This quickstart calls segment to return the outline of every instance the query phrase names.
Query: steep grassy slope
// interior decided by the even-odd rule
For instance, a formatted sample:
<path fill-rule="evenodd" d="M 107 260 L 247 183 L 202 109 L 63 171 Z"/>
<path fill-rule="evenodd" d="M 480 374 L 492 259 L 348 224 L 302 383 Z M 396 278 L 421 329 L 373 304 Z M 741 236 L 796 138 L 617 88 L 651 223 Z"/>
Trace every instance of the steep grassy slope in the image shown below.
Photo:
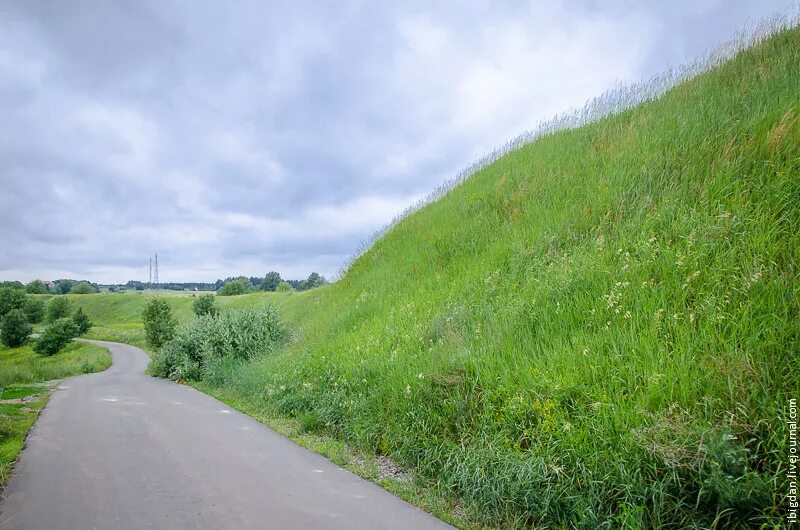
<path fill-rule="evenodd" d="M 226 383 L 247 399 L 276 404 L 289 414 L 301 414 L 348 442 L 389 455 L 460 498 L 476 520 L 497 524 L 598 527 L 745 525 L 778 521 L 785 506 L 786 428 L 784 414 L 789 395 L 798 396 L 800 204 L 800 31 L 783 32 L 716 69 L 672 89 L 662 99 L 582 128 L 545 137 L 489 166 L 443 198 L 400 223 L 358 260 L 342 280 L 327 288 L 279 300 L 285 315 L 302 333 L 290 351 L 229 372 Z"/>

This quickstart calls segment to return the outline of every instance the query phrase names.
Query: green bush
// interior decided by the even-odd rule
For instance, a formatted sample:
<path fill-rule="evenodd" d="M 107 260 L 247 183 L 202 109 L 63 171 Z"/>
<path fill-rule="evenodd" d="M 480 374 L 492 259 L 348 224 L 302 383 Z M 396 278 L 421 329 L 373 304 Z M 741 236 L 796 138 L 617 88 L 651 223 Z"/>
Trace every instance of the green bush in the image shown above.
<path fill-rule="evenodd" d="M 50 324 L 36 341 L 33 346 L 34 351 L 40 355 L 49 356 L 55 355 L 73 339 L 78 336 L 79 330 L 71 318 L 61 318 Z"/>
<path fill-rule="evenodd" d="M 46 322 L 51 323 L 69 316 L 71 311 L 71 305 L 68 299 L 60 296 L 51 299 L 46 305 Z"/>
<path fill-rule="evenodd" d="M 16 347 L 20 346 L 26 342 L 28 337 L 32 330 L 32 325 L 28 322 L 24 312 L 19 309 L 13 309 L 3 316 L 0 322 L 0 339 L 7 347 Z"/>
<path fill-rule="evenodd" d="M 6 286 L 1 288 L 0 289 L 0 317 L 15 309 L 22 309 L 25 303 L 26 297 L 24 290 Z"/>
<path fill-rule="evenodd" d="M 92 324 L 87 315 L 83 312 L 82 308 L 79 307 L 75 314 L 73 315 L 72 319 L 77 328 L 80 335 L 84 334 L 91 328 Z"/>
<path fill-rule="evenodd" d="M 167 301 L 162 298 L 154 298 L 147 303 L 143 309 L 142 316 L 147 342 L 153 349 L 157 349 L 172 338 L 174 334 L 176 323 L 169 305 Z"/>
<path fill-rule="evenodd" d="M 278 284 L 276 288 L 276 292 L 291 292 L 294 290 L 291 285 L 287 282 L 283 281 Z"/>
<path fill-rule="evenodd" d="M 213 377 L 214 367 L 222 367 L 220 363 L 249 360 L 273 350 L 286 336 L 285 329 L 276 312 L 271 306 L 258 309 L 245 309 L 225 312 L 217 316 L 203 316 L 181 327 L 172 340 L 166 343 L 153 357 L 150 368 L 152 375 L 180 380 L 195 380 Z"/>
<path fill-rule="evenodd" d="M 251 290 L 251 286 L 240 279 L 236 279 L 229 282 L 224 285 L 219 289 L 218 294 L 222 296 L 228 296 L 245 294 Z"/>
<path fill-rule="evenodd" d="M 200 316 L 209 315 L 213 316 L 218 314 L 218 309 L 215 304 L 215 298 L 213 294 L 205 294 L 198 297 L 193 301 L 192 308 L 195 315 Z"/>
<path fill-rule="evenodd" d="M 24 312 L 28 321 L 33 324 L 39 323 L 44 319 L 45 311 L 45 302 L 41 298 L 31 297 L 29 296 L 26 300 L 23 309 Z"/>

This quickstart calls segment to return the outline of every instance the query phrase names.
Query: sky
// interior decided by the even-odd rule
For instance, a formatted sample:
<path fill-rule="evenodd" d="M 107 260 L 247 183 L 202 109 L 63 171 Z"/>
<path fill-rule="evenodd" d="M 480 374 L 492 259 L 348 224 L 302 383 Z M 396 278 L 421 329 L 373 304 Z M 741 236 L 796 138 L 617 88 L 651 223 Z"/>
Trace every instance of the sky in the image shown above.
<path fill-rule="evenodd" d="M 574 107 L 618 84 L 645 80 L 670 66 L 681 65 L 788 4 L 784 1 L 705 0 L 641 1 L 636 0 L 415 2 L 295 1 L 291 2 L 163 0 L 129 2 L 5 0 L 0 5 L 0 219 L 0 278 L 21 280 L 71 278 L 113 283 L 148 279 L 148 258 L 158 251 L 161 282 L 210 281 L 236 275 L 259 276 L 276 269 L 284 278 L 301 279 L 314 270 L 332 278 L 361 243 L 398 213 L 487 152 L 552 115 Z"/>

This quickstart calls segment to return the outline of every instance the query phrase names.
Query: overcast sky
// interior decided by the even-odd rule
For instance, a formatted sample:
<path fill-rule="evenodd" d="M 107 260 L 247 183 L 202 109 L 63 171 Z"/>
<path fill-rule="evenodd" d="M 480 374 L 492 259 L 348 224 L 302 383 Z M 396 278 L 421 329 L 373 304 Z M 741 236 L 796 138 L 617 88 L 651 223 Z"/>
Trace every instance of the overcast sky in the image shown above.
<path fill-rule="evenodd" d="M 100 283 L 147 279 L 149 255 L 158 250 L 161 281 L 211 281 L 233 275 L 262 275 L 273 269 L 292 279 L 316 271 L 331 276 L 368 235 L 476 158 L 552 114 L 578 105 L 620 82 L 634 82 L 686 61 L 787 4 L 780 0 L 718 0 L 535 2 L 269 2 L 141 1 L 132 2 L 3 0 L 0 13 L 0 279 L 87 278 Z"/>

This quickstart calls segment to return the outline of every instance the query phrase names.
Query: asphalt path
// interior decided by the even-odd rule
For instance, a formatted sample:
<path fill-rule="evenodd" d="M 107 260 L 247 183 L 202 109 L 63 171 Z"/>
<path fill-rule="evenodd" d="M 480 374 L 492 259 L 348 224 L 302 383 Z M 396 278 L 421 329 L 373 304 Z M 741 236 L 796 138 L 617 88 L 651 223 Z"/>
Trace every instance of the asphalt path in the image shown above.
<path fill-rule="evenodd" d="M 302 529 L 438 529 L 451 527 L 375 485 L 339 467 L 319 455 L 301 447 L 249 417 L 192 388 L 143 375 L 149 358 L 143 350 L 119 343 L 92 341 L 111 350 L 114 364 L 104 372 L 69 378 L 58 386 L 31 432 L 0 505 L 0 528 L 33 530 L 68 529 Z"/>

